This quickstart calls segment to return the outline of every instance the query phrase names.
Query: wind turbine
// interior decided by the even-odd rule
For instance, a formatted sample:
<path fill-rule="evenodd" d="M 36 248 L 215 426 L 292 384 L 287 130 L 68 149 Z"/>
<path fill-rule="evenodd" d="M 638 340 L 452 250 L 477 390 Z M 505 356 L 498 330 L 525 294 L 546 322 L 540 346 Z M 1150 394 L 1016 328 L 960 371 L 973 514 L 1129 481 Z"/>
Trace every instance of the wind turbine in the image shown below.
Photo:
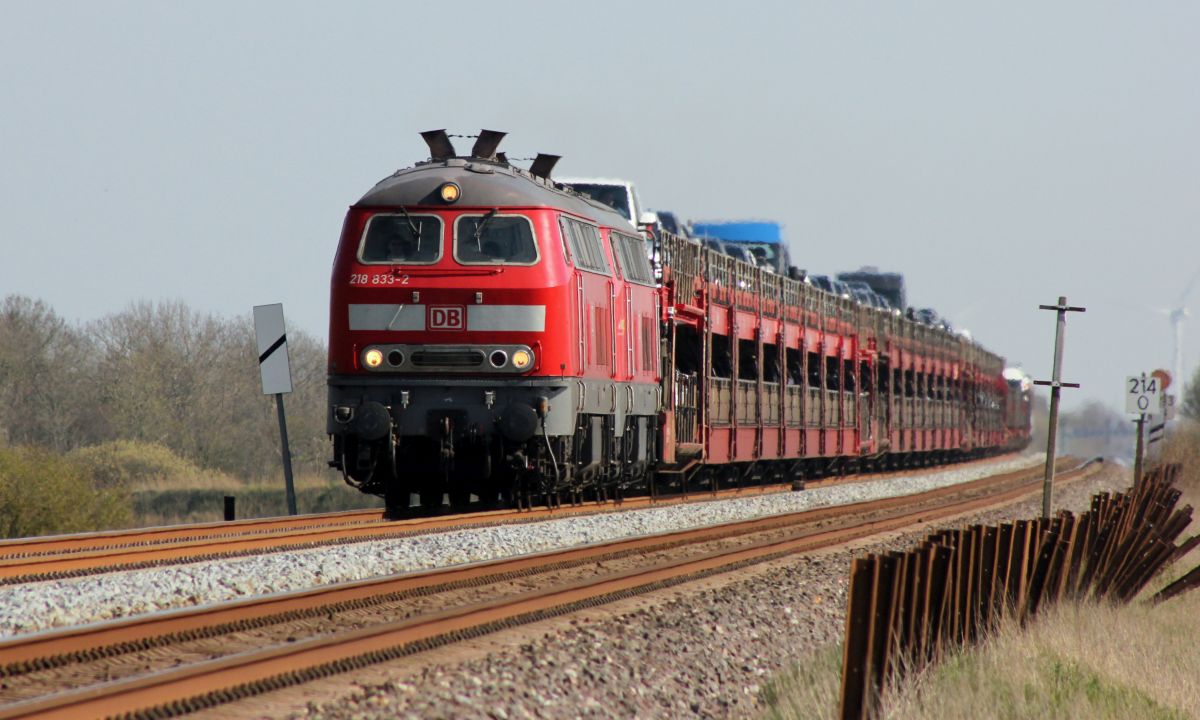
<path fill-rule="evenodd" d="M 1187 299 L 1200 280 L 1200 268 L 1192 276 L 1172 308 L 1167 313 L 1172 327 L 1174 338 L 1174 349 L 1173 364 L 1174 382 L 1179 389 L 1176 396 L 1182 399 L 1183 385 L 1189 378 L 1184 375 L 1183 358 L 1183 322 L 1191 314 L 1186 306 Z"/>

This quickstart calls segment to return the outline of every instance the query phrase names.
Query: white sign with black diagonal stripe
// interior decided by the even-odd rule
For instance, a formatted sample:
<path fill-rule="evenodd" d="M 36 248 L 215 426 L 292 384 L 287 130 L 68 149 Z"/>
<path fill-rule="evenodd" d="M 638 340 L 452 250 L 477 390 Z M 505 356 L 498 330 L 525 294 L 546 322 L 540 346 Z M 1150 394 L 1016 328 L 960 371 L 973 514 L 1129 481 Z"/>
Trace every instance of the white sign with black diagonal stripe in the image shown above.
<path fill-rule="evenodd" d="M 253 310 L 254 321 L 263 391 L 264 394 L 290 393 L 292 389 L 289 360 L 282 304 L 254 306 Z"/>

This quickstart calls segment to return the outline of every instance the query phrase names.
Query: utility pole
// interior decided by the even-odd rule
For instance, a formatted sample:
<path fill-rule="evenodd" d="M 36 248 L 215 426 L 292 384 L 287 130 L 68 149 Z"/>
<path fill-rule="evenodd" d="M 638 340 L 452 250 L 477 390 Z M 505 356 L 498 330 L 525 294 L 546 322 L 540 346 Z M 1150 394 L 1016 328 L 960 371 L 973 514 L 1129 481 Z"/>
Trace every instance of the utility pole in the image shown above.
<path fill-rule="evenodd" d="M 1080 388 L 1078 383 L 1061 383 L 1061 372 L 1067 312 L 1085 312 L 1087 308 L 1067 306 L 1067 297 L 1059 296 L 1057 305 L 1040 305 L 1039 309 L 1057 311 L 1057 320 L 1052 377 L 1051 381 L 1035 381 L 1035 385 L 1047 385 L 1051 388 L 1045 473 L 1044 477 L 1042 518 L 1050 519 L 1053 480 L 1055 471 L 1056 438 L 1058 419 L 1058 410 L 1061 387 Z"/>

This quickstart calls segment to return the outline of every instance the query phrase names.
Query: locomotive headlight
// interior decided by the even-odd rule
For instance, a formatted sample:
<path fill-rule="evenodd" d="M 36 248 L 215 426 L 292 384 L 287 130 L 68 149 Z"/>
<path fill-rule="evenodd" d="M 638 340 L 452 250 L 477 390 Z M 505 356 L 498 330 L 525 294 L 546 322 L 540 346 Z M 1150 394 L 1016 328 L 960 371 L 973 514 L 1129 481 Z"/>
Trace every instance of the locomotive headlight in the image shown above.
<path fill-rule="evenodd" d="M 447 203 L 454 203 L 460 198 L 461 190 L 459 186 L 452 182 L 447 182 L 440 187 L 439 194 L 442 200 Z"/>
<path fill-rule="evenodd" d="M 519 349 L 513 352 L 511 359 L 513 367 L 519 370 L 523 370 L 529 367 L 532 361 L 532 353 L 526 350 Z"/>
<path fill-rule="evenodd" d="M 371 348 L 364 353 L 363 358 L 365 365 L 370 368 L 377 368 L 383 363 L 383 354 L 379 349 Z"/>

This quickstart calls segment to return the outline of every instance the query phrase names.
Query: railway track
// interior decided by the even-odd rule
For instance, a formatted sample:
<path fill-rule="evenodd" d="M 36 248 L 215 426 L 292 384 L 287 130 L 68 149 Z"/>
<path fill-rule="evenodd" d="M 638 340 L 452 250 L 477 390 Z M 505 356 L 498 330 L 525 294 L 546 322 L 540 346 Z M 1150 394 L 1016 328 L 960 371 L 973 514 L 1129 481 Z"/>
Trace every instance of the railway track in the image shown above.
<path fill-rule="evenodd" d="M 488 510 L 464 513 L 427 515 L 393 520 L 385 518 L 379 509 L 130 530 L 0 541 L 0 585 L 75 577 L 96 573 L 150 568 L 163 565 L 233 558 L 264 552 L 301 550 L 336 544 L 393 539 L 422 534 L 467 529 L 653 506 L 661 507 L 690 502 L 702 502 L 791 491 L 791 484 L 767 484 L 698 491 L 685 494 L 634 497 L 618 501 L 592 502 L 548 508 Z M 834 476 L 809 482 L 812 487 L 867 480 L 883 474 Z M 926 468 L 886 474 L 895 477 L 930 471 Z M 995 458 L 975 462 L 995 462 Z"/>
<path fill-rule="evenodd" d="M 0 643 L 1 717 L 87 717 L 133 713 L 133 717 L 162 717 L 211 706 L 485 634 L 789 555 L 1010 501 L 1040 488 L 1040 471 L 1025 469 L 914 495 L 806 511 L 512 558 L 90 625 L 20 637 Z M 1087 465 L 1064 468 L 1063 481 L 1091 474 Z"/>

